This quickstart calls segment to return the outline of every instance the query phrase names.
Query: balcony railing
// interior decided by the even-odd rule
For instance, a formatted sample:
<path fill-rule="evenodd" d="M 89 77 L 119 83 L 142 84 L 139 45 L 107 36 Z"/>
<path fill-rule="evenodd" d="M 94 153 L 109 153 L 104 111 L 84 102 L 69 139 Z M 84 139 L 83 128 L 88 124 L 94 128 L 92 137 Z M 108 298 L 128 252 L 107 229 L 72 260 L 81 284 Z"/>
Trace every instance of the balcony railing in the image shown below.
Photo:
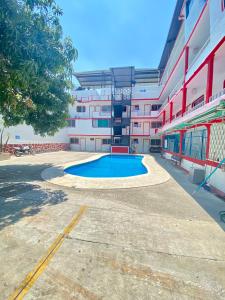
<path fill-rule="evenodd" d="M 223 96 L 225 96 L 225 87 L 223 90 L 214 95 L 210 97 L 209 102 L 211 102 Z"/>

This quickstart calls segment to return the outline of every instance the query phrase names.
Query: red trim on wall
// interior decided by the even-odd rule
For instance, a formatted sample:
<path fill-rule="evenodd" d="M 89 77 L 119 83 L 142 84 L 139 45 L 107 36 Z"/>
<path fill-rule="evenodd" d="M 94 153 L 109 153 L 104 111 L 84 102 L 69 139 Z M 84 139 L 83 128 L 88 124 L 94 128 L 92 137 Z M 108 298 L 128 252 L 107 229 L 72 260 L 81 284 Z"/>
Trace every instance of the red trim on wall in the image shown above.
<path fill-rule="evenodd" d="M 185 51 L 185 49 L 189 43 L 202 17 L 204 12 L 205 12 L 206 7 L 207 7 L 208 2 L 207 0 L 199 16 L 198 20 L 197 20 L 189 37 L 189 38 L 186 43 L 180 54 L 180 55 L 177 60 L 177 61 L 174 66 L 164 86 L 164 87 L 161 92 L 159 98 L 161 97 L 173 73 Z M 165 68 L 164 71 L 166 68 L 165 66 Z M 163 75 L 162 76 L 163 78 Z"/>
<path fill-rule="evenodd" d="M 172 152 L 165 149 L 161 150 L 166 153 L 172 154 L 172 155 L 180 157 L 183 159 L 187 160 L 200 165 L 203 166 L 207 165 L 210 166 L 217 167 L 219 163 L 220 162 L 216 162 L 208 160 L 201 160 L 194 158 L 183 155 L 181 155 L 177 153 Z"/>
<path fill-rule="evenodd" d="M 111 149 L 111 153 L 124 153 L 128 154 L 129 152 L 129 147 L 125 146 L 112 146 Z"/>

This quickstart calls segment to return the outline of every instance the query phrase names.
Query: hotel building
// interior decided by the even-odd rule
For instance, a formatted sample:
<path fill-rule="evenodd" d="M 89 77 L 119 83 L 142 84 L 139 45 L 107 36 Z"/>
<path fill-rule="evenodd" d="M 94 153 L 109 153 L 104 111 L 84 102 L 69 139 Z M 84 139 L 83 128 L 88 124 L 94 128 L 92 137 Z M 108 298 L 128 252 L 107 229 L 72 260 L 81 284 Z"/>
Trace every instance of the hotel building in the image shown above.
<path fill-rule="evenodd" d="M 188 171 L 194 168 L 201 168 L 205 170 L 206 177 L 225 157 L 225 0 L 177 0 L 177 2 L 160 62 L 157 69 L 138 69 L 134 67 L 112 68 L 107 70 L 83 72 L 74 74 L 81 86 L 73 91 L 75 102 L 69 109 L 70 115 L 67 127 L 56 138 L 60 148 L 70 148 L 76 151 L 111 152 L 122 153 L 134 151 L 138 153 L 148 153 L 151 146 L 161 146 L 165 157 L 169 159 L 174 158 L 181 167 Z M 216 189 L 225 193 L 225 175 L 223 164 L 210 180 L 210 184 Z M 51 141 L 47 143 L 54 145 L 56 141 Z"/>

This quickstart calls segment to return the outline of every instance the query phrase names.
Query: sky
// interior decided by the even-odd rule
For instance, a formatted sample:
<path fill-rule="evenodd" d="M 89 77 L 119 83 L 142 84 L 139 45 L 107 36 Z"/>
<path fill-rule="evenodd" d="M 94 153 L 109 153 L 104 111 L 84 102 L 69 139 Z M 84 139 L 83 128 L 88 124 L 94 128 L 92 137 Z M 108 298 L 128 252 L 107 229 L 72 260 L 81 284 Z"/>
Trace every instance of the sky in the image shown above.
<path fill-rule="evenodd" d="M 111 67 L 134 66 L 137 68 L 157 68 L 159 63 L 166 40 L 173 13 L 176 5 L 176 0 L 56 0 L 56 3 L 62 8 L 64 13 L 61 19 L 64 35 L 71 37 L 74 45 L 78 51 L 78 58 L 75 64 L 75 71 L 86 71 L 108 69 Z"/>

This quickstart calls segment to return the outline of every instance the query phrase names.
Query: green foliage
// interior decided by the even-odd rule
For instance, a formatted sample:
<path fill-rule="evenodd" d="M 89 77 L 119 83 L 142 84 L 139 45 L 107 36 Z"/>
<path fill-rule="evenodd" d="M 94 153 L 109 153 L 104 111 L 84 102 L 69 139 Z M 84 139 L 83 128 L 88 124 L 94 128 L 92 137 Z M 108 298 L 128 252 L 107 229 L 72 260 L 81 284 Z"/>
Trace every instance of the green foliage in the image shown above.
<path fill-rule="evenodd" d="M 36 133 L 43 135 L 48 134 L 52 135 L 60 128 L 65 125 L 65 119 L 68 113 L 68 105 L 72 100 L 69 90 L 72 88 L 71 82 L 72 74 L 72 63 L 77 57 L 77 51 L 73 46 L 70 38 L 62 39 L 62 29 L 58 18 L 62 15 L 61 9 L 56 5 L 54 0 L 0 0 L 0 113 L 4 121 L 4 126 L 13 126 L 24 122 L 33 127 Z"/>

